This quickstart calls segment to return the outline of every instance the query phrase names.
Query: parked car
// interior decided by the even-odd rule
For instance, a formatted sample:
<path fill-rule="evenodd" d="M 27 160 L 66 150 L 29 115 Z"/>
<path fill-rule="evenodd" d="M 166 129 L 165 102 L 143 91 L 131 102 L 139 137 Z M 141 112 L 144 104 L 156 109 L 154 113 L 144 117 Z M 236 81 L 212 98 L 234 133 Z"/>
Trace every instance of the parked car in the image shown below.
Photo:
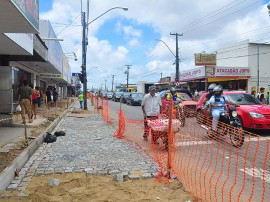
<path fill-rule="evenodd" d="M 113 93 L 114 92 L 106 92 L 105 97 L 103 98 L 108 99 L 112 99 Z"/>
<path fill-rule="evenodd" d="M 132 93 L 130 92 L 124 92 L 122 98 L 122 103 L 126 103 L 128 96 Z"/>
<path fill-rule="evenodd" d="M 142 93 L 131 93 L 127 98 L 127 102 L 126 100 L 127 105 L 133 105 L 131 106 L 136 105 L 141 105 L 143 98 L 144 97 Z"/>
<path fill-rule="evenodd" d="M 177 94 L 181 100 L 182 106 L 186 108 L 184 108 L 185 116 L 187 117 L 191 117 L 195 116 L 196 106 L 197 106 L 197 102 L 192 100 L 192 99 L 188 94 L 180 92 L 177 92 Z M 170 93 L 169 89 L 163 96 L 162 99 L 162 104 L 164 105 L 168 105 L 169 103 L 169 102 L 166 98 L 168 93 Z"/>
<path fill-rule="evenodd" d="M 224 91 L 223 94 L 228 97 L 229 101 L 237 102 L 241 106 L 236 108 L 238 114 L 240 118 L 243 128 L 248 129 L 253 129 L 270 130 L 270 107 L 261 103 L 258 99 L 249 94 L 244 91 Z M 202 104 L 203 106 L 203 101 L 207 93 L 204 93 L 198 102 L 196 110 L 197 110 L 197 114 L 202 113 L 203 115 Z"/>
<path fill-rule="evenodd" d="M 112 100 L 115 102 L 119 102 L 122 96 L 123 92 L 114 92 L 112 96 Z"/>

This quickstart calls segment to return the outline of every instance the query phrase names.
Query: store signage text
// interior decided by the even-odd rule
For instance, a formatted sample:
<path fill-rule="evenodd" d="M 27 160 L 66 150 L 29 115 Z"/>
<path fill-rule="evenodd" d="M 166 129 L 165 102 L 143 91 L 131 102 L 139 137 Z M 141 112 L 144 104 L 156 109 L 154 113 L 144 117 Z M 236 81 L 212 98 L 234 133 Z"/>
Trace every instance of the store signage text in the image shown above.
<path fill-rule="evenodd" d="M 250 68 L 248 67 L 221 67 L 215 66 L 217 67 L 211 66 L 206 66 L 206 75 L 208 78 L 213 77 L 220 77 L 237 78 L 249 78 L 250 76 Z"/>
<path fill-rule="evenodd" d="M 40 76 L 42 78 L 62 78 L 62 74 L 55 74 L 45 73 L 41 73 Z"/>
<path fill-rule="evenodd" d="M 186 71 L 181 72 L 180 75 L 180 81 L 182 81 L 194 79 L 204 78 L 205 76 L 205 67 L 199 67 L 201 68 L 197 68 Z"/>
<path fill-rule="evenodd" d="M 198 53 L 200 54 L 195 54 L 195 64 L 196 66 L 207 65 L 216 65 L 216 54 L 206 54 Z"/>

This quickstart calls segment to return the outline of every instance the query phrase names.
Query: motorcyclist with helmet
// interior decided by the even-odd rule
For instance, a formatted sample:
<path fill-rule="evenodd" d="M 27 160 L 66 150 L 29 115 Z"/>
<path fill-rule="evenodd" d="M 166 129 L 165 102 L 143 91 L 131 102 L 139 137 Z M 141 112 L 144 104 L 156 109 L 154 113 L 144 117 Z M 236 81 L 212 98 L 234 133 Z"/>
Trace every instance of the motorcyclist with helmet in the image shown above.
<path fill-rule="evenodd" d="M 208 93 L 205 97 L 203 101 L 203 105 L 202 109 L 204 110 L 204 114 L 208 116 L 208 117 L 211 116 L 211 112 L 209 102 L 208 102 L 213 95 L 214 95 L 213 90 L 215 86 L 216 88 L 216 84 L 214 83 L 213 83 L 209 85 L 208 89 Z"/>
<path fill-rule="evenodd" d="M 208 89 L 208 93 L 205 97 L 203 103 L 204 105 L 209 99 L 210 101 L 210 99 L 214 94 L 213 90 L 214 88 L 214 87 L 218 86 L 214 83 L 213 83 L 209 85 Z"/>
<path fill-rule="evenodd" d="M 171 87 L 170 90 L 170 94 L 169 92 L 166 96 L 166 99 L 169 100 L 172 98 L 174 102 L 181 102 L 181 98 L 180 97 L 176 92 L 176 91 L 175 87 Z"/>
<path fill-rule="evenodd" d="M 213 119 L 212 122 L 212 130 L 215 131 L 216 131 L 218 121 L 220 117 L 221 113 L 226 112 L 227 110 L 227 104 L 231 104 L 234 105 L 239 106 L 239 105 L 233 102 L 229 101 L 229 99 L 225 96 L 223 94 L 223 87 L 220 85 L 218 85 L 214 87 L 213 91 L 214 95 L 211 97 L 209 101 L 211 109 Z"/>

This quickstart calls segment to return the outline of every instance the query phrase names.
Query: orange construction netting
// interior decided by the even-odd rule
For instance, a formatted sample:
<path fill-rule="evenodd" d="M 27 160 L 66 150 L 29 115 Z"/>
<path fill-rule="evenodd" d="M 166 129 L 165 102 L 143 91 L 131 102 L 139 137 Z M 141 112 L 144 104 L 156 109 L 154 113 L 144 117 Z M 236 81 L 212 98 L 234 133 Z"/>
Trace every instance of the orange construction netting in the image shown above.
<path fill-rule="evenodd" d="M 110 110 L 108 100 L 105 99 L 98 96 L 95 96 L 88 94 L 88 98 L 94 107 L 102 116 L 105 122 L 111 124 L 112 122 L 110 118 L 109 113 Z"/>
<path fill-rule="evenodd" d="M 193 198 L 194 200 L 203 201 L 257 201 L 266 202 L 270 201 L 270 164 L 269 160 L 270 146 L 270 139 L 267 137 L 262 137 L 250 132 L 246 131 L 241 127 L 234 127 L 229 124 L 219 122 L 216 131 L 211 131 L 212 119 L 182 105 L 175 105 L 171 102 L 168 106 L 163 106 L 162 113 L 157 119 L 151 120 L 132 120 L 125 117 L 124 112 L 120 109 L 118 121 L 118 128 L 114 135 L 119 138 L 124 138 L 137 144 L 152 157 L 153 157 L 160 167 L 160 173 L 169 177 L 176 175 Z M 143 138 L 145 126 L 149 132 L 149 136 L 147 140 Z"/>

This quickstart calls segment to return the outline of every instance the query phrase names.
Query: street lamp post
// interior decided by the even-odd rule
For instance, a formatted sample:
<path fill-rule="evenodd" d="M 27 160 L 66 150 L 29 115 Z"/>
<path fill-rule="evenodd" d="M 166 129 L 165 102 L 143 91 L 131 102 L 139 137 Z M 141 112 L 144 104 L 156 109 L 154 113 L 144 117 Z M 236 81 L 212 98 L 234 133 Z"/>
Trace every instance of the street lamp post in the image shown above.
<path fill-rule="evenodd" d="M 100 15 L 88 23 L 86 23 L 85 12 L 82 12 L 81 15 L 81 21 L 83 29 L 82 36 L 82 67 L 81 65 L 82 71 L 83 82 L 84 94 L 83 92 L 84 98 L 84 109 L 87 110 L 87 84 L 86 67 L 86 48 L 88 44 L 88 42 L 86 34 L 86 30 L 90 24 L 105 14 L 114 9 L 122 9 L 125 11 L 129 10 L 128 9 L 127 7 L 113 7 Z"/>
<path fill-rule="evenodd" d="M 159 39 L 154 39 L 161 42 L 169 49 L 169 50 L 176 59 L 176 63 L 175 61 L 176 67 L 176 74 L 175 81 L 178 82 L 179 80 L 179 64 L 178 49 L 178 41 L 175 43 L 177 44 L 176 47 L 176 56 L 171 49 L 169 47 L 163 40 Z M 177 34 L 176 36 L 178 36 Z"/>

